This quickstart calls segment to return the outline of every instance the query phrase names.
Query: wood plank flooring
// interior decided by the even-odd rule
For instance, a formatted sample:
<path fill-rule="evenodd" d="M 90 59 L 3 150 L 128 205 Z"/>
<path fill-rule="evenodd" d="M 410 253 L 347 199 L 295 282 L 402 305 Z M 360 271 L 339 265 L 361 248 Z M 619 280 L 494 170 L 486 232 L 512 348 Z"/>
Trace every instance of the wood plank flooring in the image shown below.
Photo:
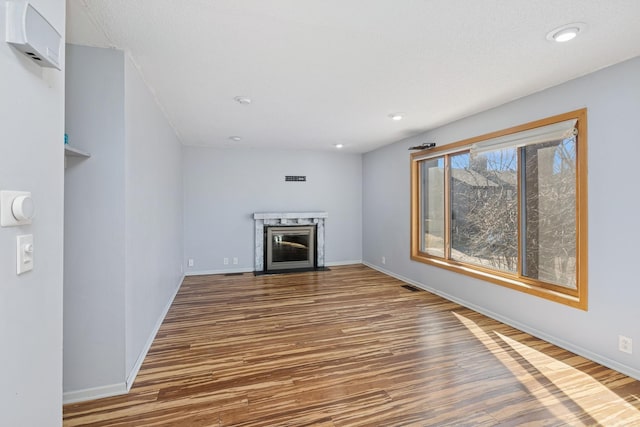
<path fill-rule="evenodd" d="M 592 425 L 615 426 L 640 426 L 640 382 L 424 291 L 414 292 L 402 287 L 404 283 L 361 265 L 334 267 L 331 271 L 261 276 L 202 276 L 186 278 L 155 340 L 128 395 L 64 406 L 64 426 L 433 426 L 537 426 Z"/>

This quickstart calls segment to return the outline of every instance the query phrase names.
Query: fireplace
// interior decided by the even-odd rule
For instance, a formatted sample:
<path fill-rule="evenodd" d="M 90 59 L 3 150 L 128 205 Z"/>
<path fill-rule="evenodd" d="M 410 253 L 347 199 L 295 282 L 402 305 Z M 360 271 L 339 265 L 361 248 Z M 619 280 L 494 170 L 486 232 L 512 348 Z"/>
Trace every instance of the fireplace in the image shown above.
<path fill-rule="evenodd" d="M 281 271 L 296 270 L 316 270 L 324 269 L 325 220 L 328 216 L 327 212 L 287 212 L 283 213 L 254 213 L 255 233 L 255 274 L 261 274 Z"/>
<path fill-rule="evenodd" d="M 308 226 L 269 226 L 265 227 L 265 243 L 264 245 L 265 271 L 269 272 L 273 271 L 297 269 L 312 269 L 316 268 L 316 225 Z"/>

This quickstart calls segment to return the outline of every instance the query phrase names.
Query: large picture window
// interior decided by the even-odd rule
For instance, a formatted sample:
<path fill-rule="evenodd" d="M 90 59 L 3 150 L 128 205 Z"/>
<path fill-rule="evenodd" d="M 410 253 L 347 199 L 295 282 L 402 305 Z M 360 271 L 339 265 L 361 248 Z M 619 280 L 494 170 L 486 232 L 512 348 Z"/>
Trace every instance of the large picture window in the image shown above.
<path fill-rule="evenodd" d="M 412 259 L 456 271 L 586 310 L 587 306 L 587 231 L 586 110 L 580 110 L 414 154 L 411 159 L 412 185 L 412 232 L 411 253 Z"/>

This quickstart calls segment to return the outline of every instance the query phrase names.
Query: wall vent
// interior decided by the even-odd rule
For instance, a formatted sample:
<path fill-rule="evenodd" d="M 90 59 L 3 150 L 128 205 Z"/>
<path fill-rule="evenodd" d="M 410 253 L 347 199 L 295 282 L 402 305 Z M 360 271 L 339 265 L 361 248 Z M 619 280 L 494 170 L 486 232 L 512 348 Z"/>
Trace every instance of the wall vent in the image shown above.
<path fill-rule="evenodd" d="M 306 182 L 306 176 L 285 176 L 285 182 Z"/>

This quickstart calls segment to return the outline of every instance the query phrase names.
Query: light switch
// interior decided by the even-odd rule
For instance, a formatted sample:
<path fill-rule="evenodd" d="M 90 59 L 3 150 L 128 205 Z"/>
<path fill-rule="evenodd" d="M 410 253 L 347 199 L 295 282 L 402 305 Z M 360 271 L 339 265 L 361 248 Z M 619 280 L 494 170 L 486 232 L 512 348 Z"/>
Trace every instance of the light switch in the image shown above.
<path fill-rule="evenodd" d="M 21 235 L 17 237 L 17 274 L 19 275 L 33 269 L 34 260 L 33 239 L 33 235 Z"/>

